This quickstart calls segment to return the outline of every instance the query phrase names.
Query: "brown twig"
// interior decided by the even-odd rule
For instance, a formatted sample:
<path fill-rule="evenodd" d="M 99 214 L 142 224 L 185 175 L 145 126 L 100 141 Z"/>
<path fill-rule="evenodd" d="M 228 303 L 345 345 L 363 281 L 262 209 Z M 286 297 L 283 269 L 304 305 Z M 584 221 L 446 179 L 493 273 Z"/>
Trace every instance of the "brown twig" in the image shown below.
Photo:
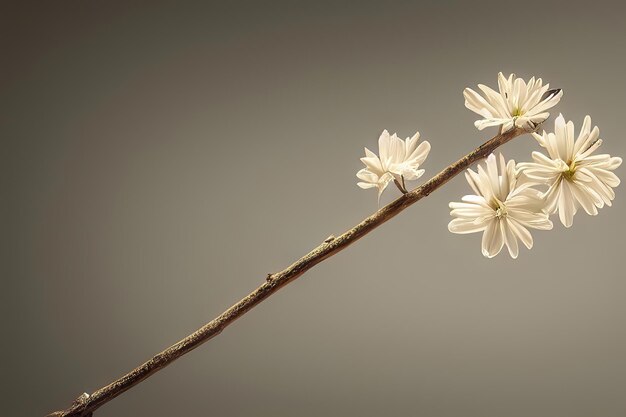
<path fill-rule="evenodd" d="M 317 264 L 339 252 L 421 199 L 427 196 L 474 163 L 487 156 L 501 145 L 526 132 L 519 127 L 497 135 L 443 170 L 421 186 L 405 194 L 365 219 L 354 227 L 337 237 L 329 238 L 310 252 L 285 269 L 277 273 L 268 275 L 262 285 L 214 319 L 190 335 L 186 337 L 112 383 L 90 394 L 84 393 L 66 410 L 54 412 L 48 417 L 88 417 L 98 408 L 168 365 L 178 358 L 219 334 L 228 326 L 258 304 L 280 289 L 300 276 Z"/>

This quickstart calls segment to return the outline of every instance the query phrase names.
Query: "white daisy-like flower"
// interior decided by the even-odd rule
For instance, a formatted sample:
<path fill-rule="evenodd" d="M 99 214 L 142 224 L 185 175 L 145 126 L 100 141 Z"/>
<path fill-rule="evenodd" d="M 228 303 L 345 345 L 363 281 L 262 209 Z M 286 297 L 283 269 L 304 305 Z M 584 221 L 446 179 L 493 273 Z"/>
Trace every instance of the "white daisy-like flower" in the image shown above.
<path fill-rule="evenodd" d="M 465 106 L 469 109 L 484 117 L 484 119 L 475 121 L 475 126 L 480 130 L 492 126 L 501 126 L 502 132 L 506 132 L 514 127 L 533 129 L 549 117 L 547 110 L 554 106 L 560 101 L 562 94 L 560 89 L 549 90 L 549 84 L 543 85 L 541 78 L 532 77 L 528 83 L 512 74 L 507 78 L 500 72 L 498 76 L 499 93 L 481 83 L 477 87 L 483 92 L 484 97 L 468 87 L 464 90 Z"/>
<path fill-rule="evenodd" d="M 528 229 L 550 230 L 553 226 L 548 214 L 543 210 L 544 203 L 538 190 L 531 188 L 532 183 L 519 183 L 515 173 L 516 165 L 512 159 L 506 163 L 504 157 L 500 154 L 499 159 L 500 171 L 494 154 L 490 154 L 484 164 L 478 164 L 477 172 L 467 169 L 466 178 L 475 194 L 463 196 L 462 202 L 452 202 L 448 205 L 454 218 L 448 225 L 449 232 L 461 234 L 483 232 L 482 241 L 482 254 L 489 258 L 496 256 L 506 244 L 511 258 L 517 258 L 519 252 L 518 239 L 529 249 L 533 247 L 533 239 Z"/>
<path fill-rule="evenodd" d="M 574 138 L 574 124 L 570 121 L 566 123 L 561 114 L 555 121 L 555 133 L 533 134 L 541 146 L 547 150 L 549 157 L 537 151 L 532 153 L 533 162 L 521 163 L 517 166 L 530 181 L 548 186 L 545 196 L 546 202 L 546 209 L 550 214 L 558 211 L 560 220 L 565 227 L 570 227 L 573 223 L 573 217 L 581 206 L 589 215 L 596 215 L 605 204 L 610 206 L 615 196 L 613 188 L 619 186 L 620 180 L 612 171 L 621 165 L 623 159 L 606 154 L 592 155 L 602 142 L 599 138 L 599 130 L 596 126 L 591 130 L 591 118 L 586 116 L 577 139 Z"/>
<path fill-rule="evenodd" d="M 420 136 L 419 132 L 405 140 L 400 139 L 396 134 L 390 135 L 388 131 L 384 129 L 378 141 L 380 157 L 365 147 L 365 156 L 360 160 L 367 166 L 358 172 L 357 177 L 363 181 L 358 182 L 358 186 L 364 189 L 377 187 L 379 198 L 390 181 L 395 180 L 404 187 L 404 180 L 415 180 L 423 175 L 424 170 L 419 168 L 427 157 L 431 147 L 428 141 L 423 141 L 418 145 Z"/>

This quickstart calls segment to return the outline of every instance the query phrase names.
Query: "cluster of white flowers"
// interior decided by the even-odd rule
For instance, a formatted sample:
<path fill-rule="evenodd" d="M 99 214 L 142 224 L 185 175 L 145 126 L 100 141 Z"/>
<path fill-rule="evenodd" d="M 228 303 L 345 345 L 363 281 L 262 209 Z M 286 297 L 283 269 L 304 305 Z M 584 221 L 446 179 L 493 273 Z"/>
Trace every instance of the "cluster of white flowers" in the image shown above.
<path fill-rule="evenodd" d="M 466 178 L 475 194 L 463 196 L 462 202 L 450 202 L 451 215 L 455 217 L 448 225 L 450 232 L 462 234 L 483 232 L 482 243 L 482 254 L 490 258 L 496 256 L 506 244 L 511 257 L 517 258 L 519 252 L 518 239 L 529 249 L 533 246 L 533 240 L 528 228 L 543 230 L 550 230 L 554 226 L 543 209 L 544 203 L 540 192 L 532 187 L 532 183 L 520 182 L 516 173 L 516 165 L 514 160 L 506 161 L 500 153 L 500 171 L 499 173 L 495 154 L 490 154 L 485 163 L 478 165 L 478 172 L 467 169 Z"/>
<path fill-rule="evenodd" d="M 554 226 L 549 216 L 558 212 L 559 219 L 565 227 L 570 227 L 579 208 L 591 215 L 598 215 L 598 209 L 610 205 L 615 196 L 613 188 L 619 186 L 620 180 L 612 171 L 621 165 L 623 159 L 605 154 L 594 155 L 601 143 L 598 127 L 591 128 L 591 118 L 587 115 L 577 138 L 574 137 L 574 123 L 566 122 L 561 114 L 555 121 L 554 133 L 536 134 L 536 130 L 549 116 L 548 110 L 557 104 L 563 95 L 560 89 L 551 89 L 539 79 L 531 78 L 528 83 L 512 74 L 507 79 L 501 72 L 498 77 L 499 93 L 484 85 L 477 85 L 485 97 L 468 88 L 464 92 L 466 107 L 482 116 L 474 125 L 480 130 L 492 126 L 499 126 L 502 133 L 514 128 L 522 128 L 533 132 L 534 138 L 548 153 L 532 152 L 533 162 L 516 163 L 512 160 L 507 161 L 500 153 L 498 158 L 492 153 L 476 170 L 467 169 L 466 178 L 474 194 L 463 196 L 461 202 L 450 202 L 451 215 L 455 218 L 447 225 L 450 232 L 461 234 L 482 232 L 482 254 L 490 258 L 499 254 L 505 244 L 512 259 L 518 257 L 520 240 L 529 250 L 533 244 L 533 239 L 528 229 L 549 230 Z M 430 150 L 430 144 L 425 141 L 418 146 L 419 133 L 404 141 L 384 130 L 379 140 L 380 158 L 366 147 L 362 162 L 367 166 L 357 173 L 360 188 L 378 188 L 378 197 L 392 180 L 403 193 L 407 193 L 404 180 L 417 180 L 425 171 L 420 169 Z"/>
<path fill-rule="evenodd" d="M 420 135 L 417 131 L 413 137 L 402 140 L 395 133 L 391 135 L 385 129 L 378 140 L 380 157 L 365 147 L 365 157 L 360 160 L 367 166 L 357 173 L 357 177 L 362 180 L 357 185 L 363 189 L 372 188 L 378 188 L 378 198 L 385 189 L 390 181 L 395 180 L 401 190 L 406 193 L 405 180 L 415 180 L 423 175 L 424 170 L 419 168 L 427 157 L 431 147 L 429 142 L 423 141 L 418 145 Z"/>
<path fill-rule="evenodd" d="M 560 220 L 565 227 L 570 227 L 573 223 L 573 218 L 580 206 L 590 215 L 598 215 L 598 209 L 605 205 L 610 206 L 615 196 L 613 188 L 619 186 L 620 180 L 612 171 L 622 164 L 622 159 L 605 154 L 593 155 L 603 141 L 599 137 L 599 130 L 596 126 L 591 130 L 591 118 L 586 116 L 577 139 L 574 139 L 574 124 L 570 121 L 566 123 L 561 114 L 555 121 L 555 133 L 543 132 L 543 135 L 533 134 L 541 146 L 546 149 L 548 156 L 538 152 L 531 153 L 534 162 L 520 163 L 518 168 L 528 180 L 547 187 L 545 194 L 546 209 L 550 214 L 558 212 Z"/>
<path fill-rule="evenodd" d="M 499 93 L 481 83 L 477 87 L 485 94 L 484 98 L 473 90 L 468 88 L 464 89 L 465 104 L 467 108 L 479 114 L 485 119 L 476 120 L 475 125 L 479 130 L 492 126 L 501 126 L 502 131 L 506 131 L 514 127 L 533 129 L 549 117 L 548 109 L 556 105 L 562 97 L 562 91 L 558 89 L 549 90 L 549 83 L 544 86 L 541 79 L 531 78 L 528 83 L 512 74 L 507 78 L 500 72 L 498 76 Z"/>

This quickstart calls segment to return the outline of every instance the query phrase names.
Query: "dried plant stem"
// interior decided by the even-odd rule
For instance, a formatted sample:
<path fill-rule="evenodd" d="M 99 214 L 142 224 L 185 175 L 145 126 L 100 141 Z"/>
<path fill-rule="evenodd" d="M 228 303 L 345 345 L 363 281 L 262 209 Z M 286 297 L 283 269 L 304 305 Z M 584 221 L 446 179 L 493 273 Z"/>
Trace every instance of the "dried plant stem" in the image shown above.
<path fill-rule="evenodd" d="M 82 417 L 89 416 L 99 407 L 131 388 L 180 357 L 221 333 L 225 328 L 268 297 L 303 274 L 317 264 L 341 251 L 365 235 L 392 218 L 408 207 L 427 196 L 474 163 L 487 156 L 501 145 L 526 132 L 524 129 L 517 128 L 497 135 L 443 170 L 421 186 L 403 195 L 365 219 L 357 225 L 336 238 L 331 236 L 310 252 L 285 269 L 275 274 L 268 274 L 265 282 L 255 290 L 214 319 L 190 335 L 186 337 L 112 383 L 90 394 L 82 394 L 68 409 L 51 413 L 49 417 Z"/>

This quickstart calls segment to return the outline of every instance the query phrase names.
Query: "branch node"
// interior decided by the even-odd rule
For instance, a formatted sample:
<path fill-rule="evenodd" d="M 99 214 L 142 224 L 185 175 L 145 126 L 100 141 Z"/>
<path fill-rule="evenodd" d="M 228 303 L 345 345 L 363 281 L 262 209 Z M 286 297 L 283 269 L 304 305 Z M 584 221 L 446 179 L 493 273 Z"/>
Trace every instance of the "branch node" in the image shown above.
<path fill-rule="evenodd" d="M 324 241 L 324 243 L 329 243 L 333 241 L 334 239 L 335 241 L 335 236 L 331 234 L 331 235 L 328 236 Z"/>
<path fill-rule="evenodd" d="M 272 281 L 273 277 L 273 274 L 272 273 L 268 273 L 266 277 L 266 282 L 268 282 L 268 283 Z"/>
<path fill-rule="evenodd" d="M 75 406 L 81 405 L 85 403 L 88 400 L 90 396 L 91 395 L 86 392 L 84 392 L 76 399 L 75 399 L 72 405 Z"/>

